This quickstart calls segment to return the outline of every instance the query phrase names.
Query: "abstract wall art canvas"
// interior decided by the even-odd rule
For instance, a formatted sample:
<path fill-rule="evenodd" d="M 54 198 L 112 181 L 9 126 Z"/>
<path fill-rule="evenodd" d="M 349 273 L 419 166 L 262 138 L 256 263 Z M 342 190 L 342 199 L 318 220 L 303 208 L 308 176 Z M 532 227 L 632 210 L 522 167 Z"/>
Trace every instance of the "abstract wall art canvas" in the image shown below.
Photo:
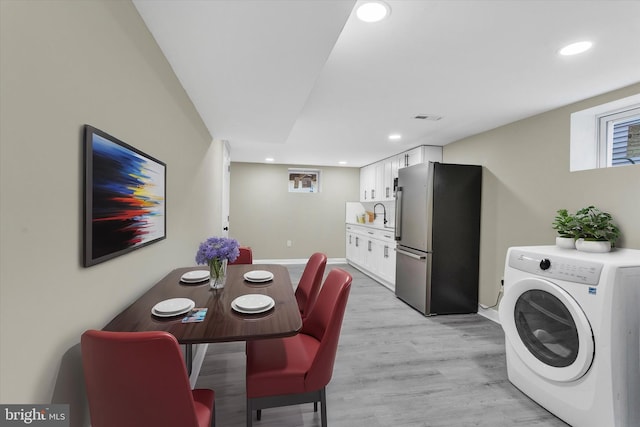
<path fill-rule="evenodd" d="M 166 238 L 166 164 L 102 131 L 85 124 L 84 140 L 85 158 L 84 203 L 84 263 L 86 267 L 105 261 Z"/>

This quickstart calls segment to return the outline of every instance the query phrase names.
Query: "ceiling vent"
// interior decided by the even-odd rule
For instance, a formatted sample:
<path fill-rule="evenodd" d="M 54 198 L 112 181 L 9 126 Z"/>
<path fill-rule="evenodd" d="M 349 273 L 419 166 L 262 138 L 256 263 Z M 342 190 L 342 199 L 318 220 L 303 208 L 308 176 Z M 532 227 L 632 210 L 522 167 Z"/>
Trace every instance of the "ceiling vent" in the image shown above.
<path fill-rule="evenodd" d="M 442 119 L 442 116 L 433 115 L 425 114 L 420 114 L 415 116 L 414 115 L 414 119 L 422 120 L 437 121 Z"/>

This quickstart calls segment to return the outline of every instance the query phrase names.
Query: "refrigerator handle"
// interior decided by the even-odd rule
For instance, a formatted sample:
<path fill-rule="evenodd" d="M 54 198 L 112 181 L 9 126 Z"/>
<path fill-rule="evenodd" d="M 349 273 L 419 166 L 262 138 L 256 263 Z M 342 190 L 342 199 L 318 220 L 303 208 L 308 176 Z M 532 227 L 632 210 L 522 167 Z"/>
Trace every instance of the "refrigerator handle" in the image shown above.
<path fill-rule="evenodd" d="M 403 188 L 399 186 L 396 190 L 395 209 L 395 227 L 394 236 L 396 241 L 401 240 L 402 236 L 402 204 Z"/>
<path fill-rule="evenodd" d="M 395 251 L 399 254 L 405 255 L 418 260 L 426 259 L 426 256 L 415 254 L 411 252 L 405 251 L 401 249 L 396 248 Z"/>

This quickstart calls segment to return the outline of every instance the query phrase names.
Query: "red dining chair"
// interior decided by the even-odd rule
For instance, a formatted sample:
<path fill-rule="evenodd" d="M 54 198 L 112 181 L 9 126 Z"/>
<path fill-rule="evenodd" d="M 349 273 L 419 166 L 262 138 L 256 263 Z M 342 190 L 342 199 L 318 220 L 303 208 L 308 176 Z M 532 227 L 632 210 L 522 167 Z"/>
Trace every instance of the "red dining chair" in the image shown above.
<path fill-rule="evenodd" d="M 215 425 L 214 391 L 207 389 L 191 389 L 182 352 L 175 337 L 164 331 L 142 332 L 112 332 L 88 330 L 81 337 L 82 359 L 92 427 L 136 427 L 143 426 L 166 427 L 202 427 Z"/>
<path fill-rule="evenodd" d="M 253 262 L 252 250 L 251 247 L 246 246 L 243 246 L 239 247 L 239 255 L 237 259 L 233 262 L 229 262 L 228 264 L 252 264 Z"/>
<path fill-rule="evenodd" d="M 327 256 L 322 253 L 315 253 L 309 258 L 295 292 L 295 296 L 297 301 L 301 316 L 303 320 L 307 317 L 317 299 L 321 286 L 327 261 Z"/>
<path fill-rule="evenodd" d="M 321 422 L 323 427 L 327 427 L 326 396 L 326 387 L 332 376 L 341 328 L 352 280 L 351 274 L 337 268 L 330 271 L 321 290 L 316 303 L 306 319 L 299 334 L 290 337 L 247 342 L 246 386 L 247 400 L 247 427 L 252 427 L 252 412 L 257 410 L 257 418 L 261 419 L 261 409 L 313 402 L 317 412 L 317 403 L 321 402 Z"/>

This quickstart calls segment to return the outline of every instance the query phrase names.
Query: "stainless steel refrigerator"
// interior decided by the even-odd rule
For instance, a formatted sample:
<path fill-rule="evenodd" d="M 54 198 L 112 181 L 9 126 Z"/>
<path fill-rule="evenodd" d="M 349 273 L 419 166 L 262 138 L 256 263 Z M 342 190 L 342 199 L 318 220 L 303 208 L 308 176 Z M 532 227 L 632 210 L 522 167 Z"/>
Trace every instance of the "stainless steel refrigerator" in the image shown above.
<path fill-rule="evenodd" d="M 465 313 L 477 312 L 478 298 L 480 215 L 482 172 L 481 166 L 437 163 L 430 162 L 400 169 L 396 194 L 395 224 L 396 252 L 396 296 L 425 315 Z"/>

